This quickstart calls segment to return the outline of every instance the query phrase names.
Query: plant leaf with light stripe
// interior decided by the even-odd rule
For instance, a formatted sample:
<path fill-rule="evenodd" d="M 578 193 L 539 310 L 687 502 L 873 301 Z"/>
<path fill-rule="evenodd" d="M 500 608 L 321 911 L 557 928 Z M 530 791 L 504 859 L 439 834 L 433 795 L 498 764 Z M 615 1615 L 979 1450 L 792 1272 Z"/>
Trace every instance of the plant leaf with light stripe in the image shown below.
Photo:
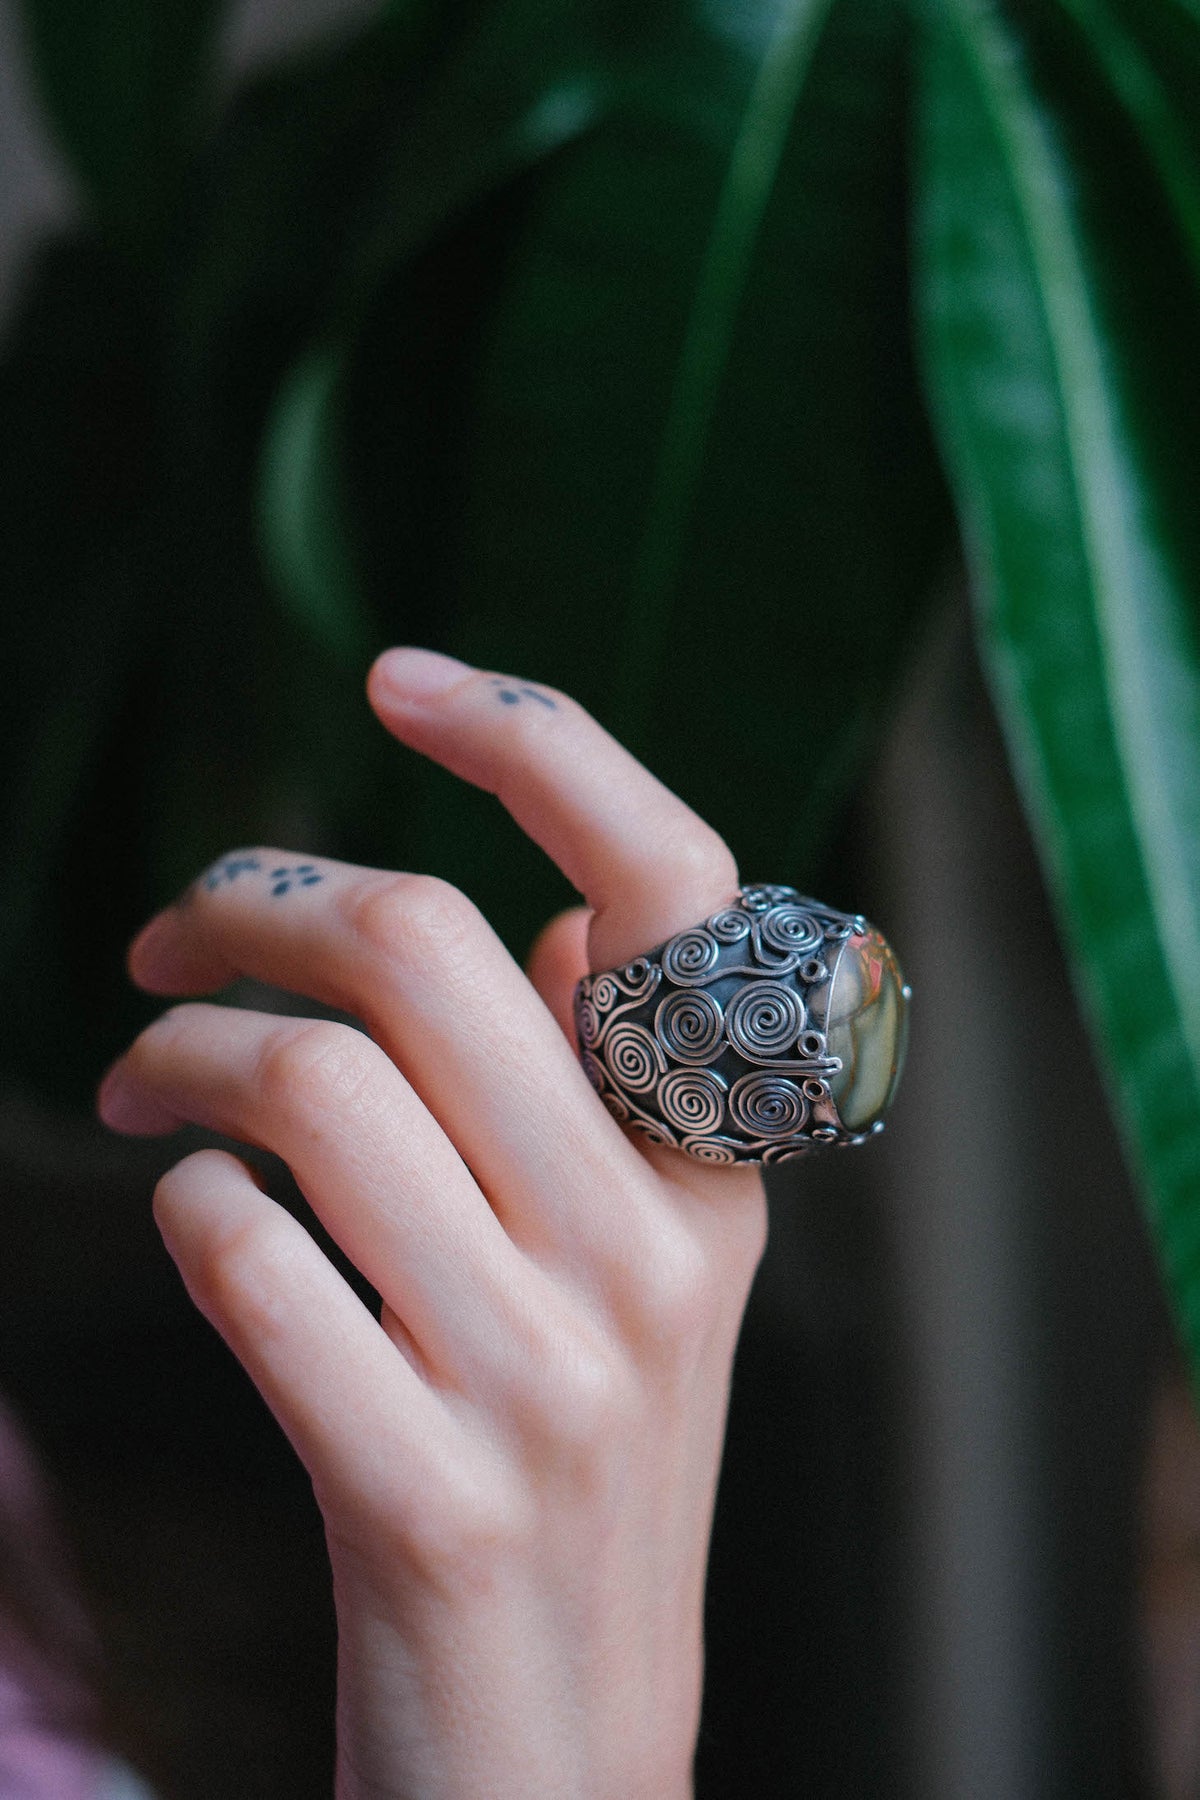
<path fill-rule="evenodd" d="M 1114 318 L 1181 248 L 1161 227 L 1170 209 L 1151 180 L 1140 213 L 1110 202 L 1105 173 L 1115 159 L 1095 154 L 1086 170 L 1063 149 L 1074 133 L 1117 124 L 1118 97 L 1107 120 L 1077 87 L 1078 71 L 1054 61 L 1055 46 L 1020 34 L 988 0 L 947 0 L 931 22 L 925 63 L 920 228 L 924 341 L 930 382 L 951 478 L 959 496 L 986 660 L 1063 922 L 1148 1201 L 1175 1301 L 1194 1353 L 1200 1355 L 1200 660 L 1197 642 L 1194 541 L 1173 489 L 1158 474 L 1166 461 L 1195 457 L 1195 438 L 1161 379 L 1171 357 Z"/>

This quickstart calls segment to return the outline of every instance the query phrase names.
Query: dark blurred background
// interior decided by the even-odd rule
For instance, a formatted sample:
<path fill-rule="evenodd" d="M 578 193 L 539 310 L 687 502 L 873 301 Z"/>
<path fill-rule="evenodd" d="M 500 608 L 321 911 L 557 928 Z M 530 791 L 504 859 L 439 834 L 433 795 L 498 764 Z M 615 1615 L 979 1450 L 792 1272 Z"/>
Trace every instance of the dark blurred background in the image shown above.
<path fill-rule="evenodd" d="M 6 548 L 4 741 L 11 751 L 1 1139 L 0 1381 L 50 1470 L 101 1636 L 112 1739 L 168 1800 L 314 1799 L 331 1791 L 332 1617 L 319 1521 L 302 1473 L 248 1383 L 188 1303 L 149 1219 L 153 1179 L 195 1140 L 135 1146 L 106 1139 L 87 1113 L 94 1079 L 149 1011 L 125 990 L 117 945 L 199 867 L 232 844 L 255 840 L 436 868 L 478 897 L 518 951 L 564 892 L 489 808 L 376 739 L 359 694 L 369 652 L 390 639 L 430 643 L 571 687 L 728 832 L 750 877 L 794 881 L 883 923 L 916 990 L 910 1069 L 883 1142 L 773 1179 L 773 1232 L 740 1351 L 714 1546 L 700 1795 L 735 1799 L 1102 1800 L 1196 1791 L 1195 1466 L 1160 1289 L 972 646 L 963 579 L 936 462 L 905 464 L 898 447 L 924 437 L 905 308 L 903 75 L 871 71 L 899 24 L 890 6 L 847 7 L 828 45 L 827 113 L 791 149 L 806 193 L 832 181 L 828 141 L 860 132 L 853 182 L 822 202 L 895 216 L 866 259 L 851 231 L 772 221 L 799 264 L 778 293 L 750 295 L 766 320 L 845 290 L 857 325 L 835 344 L 813 328 L 761 374 L 751 423 L 730 409 L 697 488 L 706 525 L 681 550 L 667 521 L 630 573 L 629 502 L 650 482 L 634 407 L 663 401 L 655 342 L 681 330 L 681 303 L 655 262 L 691 258 L 691 213 L 713 198 L 709 156 L 726 72 L 707 43 L 693 44 L 657 115 L 631 108 L 607 165 L 585 135 L 595 94 L 564 81 L 550 116 L 490 130 L 487 168 L 455 160 L 485 104 L 429 36 L 428 15 L 349 0 L 238 0 L 210 44 L 202 130 L 194 93 L 106 173 L 120 201 L 96 208 L 50 129 L 37 84 L 72 8 L 43 8 L 36 42 L 14 0 L 0 0 L 0 287 Z M 761 467 L 794 451 L 795 409 L 822 448 L 783 540 L 757 552 L 775 500 Z M 676 610 L 629 631 L 621 596 L 645 592 L 656 557 L 690 565 Z M 655 132 L 668 147 L 657 188 L 632 210 L 619 163 Z M 513 7 L 513 87 L 553 33 L 551 10 Z M 396 69 L 417 68 L 432 93 L 465 83 L 457 136 Z M 849 654 L 828 612 L 859 609 L 859 686 L 828 666 Z M 849 475 L 874 498 L 875 541 L 862 543 L 839 496 Z M 345 491 L 331 492 L 324 446 L 343 434 Z M 389 144 L 418 117 L 386 205 Z M 666 641 L 670 681 L 654 690 L 640 673 Z M 525 167 L 533 140 L 554 171 L 535 183 Z M 604 218 L 607 261 L 578 223 Z M 150 77 L 129 53 L 131 106 Z M 179 164 L 170 193 L 144 163 Z M 89 53 L 119 57 L 115 26 Z M 737 44 L 732 7 L 713 41 Z"/>

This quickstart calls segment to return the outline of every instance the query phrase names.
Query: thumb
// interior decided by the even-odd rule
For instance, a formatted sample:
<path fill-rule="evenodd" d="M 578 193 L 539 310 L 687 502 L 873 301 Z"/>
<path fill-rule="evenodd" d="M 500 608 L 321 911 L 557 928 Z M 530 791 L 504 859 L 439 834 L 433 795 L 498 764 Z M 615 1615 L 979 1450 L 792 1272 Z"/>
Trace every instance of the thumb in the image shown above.
<path fill-rule="evenodd" d="M 557 1021 L 572 1046 L 577 1046 L 573 1014 L 573 998 L 575 986 L 588 972 L 588 930 L 592 915 L 591 909 L 582 906 L 569 909 L 552 918 L 536 938 L 527 958 L 526 972 L 532 984 Z"/>

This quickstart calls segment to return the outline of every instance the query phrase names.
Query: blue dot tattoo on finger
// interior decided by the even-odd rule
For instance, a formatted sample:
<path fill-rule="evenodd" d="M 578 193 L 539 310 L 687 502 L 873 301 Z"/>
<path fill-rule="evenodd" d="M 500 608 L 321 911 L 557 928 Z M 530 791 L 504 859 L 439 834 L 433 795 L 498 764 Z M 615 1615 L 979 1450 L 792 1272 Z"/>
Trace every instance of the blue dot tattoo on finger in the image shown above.
<path fill-rule="evenodd" d="M 311 863 L 287 867 L 283 867 L 272 870 L 270 878 L 272 883 L 271 892 L 273 898 L 285 895 L 294 887 L 306 887 L 322 882 L 324 878 Z"/>
<path fill-rule="evenodd" d="M 262 865 L 257 858 L 250 856 L 231 856 L 223 859 L 206 872 L 202 879 L 203 885 L 207 891 L 214 891 L 224 885 L 230 885 L 243 874 L 260 871 Z"/>
<path fill-rule="evenodd" d="M 494 677 L 491 684 L 498 690 L 497 698 L 505 705 L 518 705 L 524 699 L 534 700 L 548 710 L 557 710 L 557 703 L 547 695 L 532 686 L 513 682 L 506 678 Z"/>

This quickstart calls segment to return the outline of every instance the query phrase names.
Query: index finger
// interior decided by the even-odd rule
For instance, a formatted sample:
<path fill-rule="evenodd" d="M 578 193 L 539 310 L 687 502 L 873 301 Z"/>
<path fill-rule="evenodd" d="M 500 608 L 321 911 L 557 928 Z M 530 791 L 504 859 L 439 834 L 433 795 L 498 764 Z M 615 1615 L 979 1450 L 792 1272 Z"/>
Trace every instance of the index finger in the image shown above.
<path fill-rule="evenodd" d="M 368 696 L 379 718 L 395 736 L 473 784 L 495 794 L 520 826 L 545 850 L 593 909 L 588 954 L 593 971 L 620 965 L 696 923 L 732 897 L 739 884 L 734 857 L 717 833 L 648 771 L 576 702 L 546 686 L 473 669 L 455 659 L 425 650 L 402 648 L 383 653 L 369 673 Z"/>

